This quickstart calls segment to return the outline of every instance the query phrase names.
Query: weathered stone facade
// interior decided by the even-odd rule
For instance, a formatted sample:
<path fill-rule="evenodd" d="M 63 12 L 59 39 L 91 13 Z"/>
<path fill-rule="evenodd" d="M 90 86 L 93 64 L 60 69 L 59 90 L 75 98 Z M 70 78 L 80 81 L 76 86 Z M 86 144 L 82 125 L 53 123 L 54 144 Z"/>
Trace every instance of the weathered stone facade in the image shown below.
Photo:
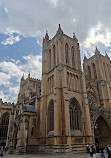
<path fill-rule="evenodd" d="M 83 68 L 84 72 L 82 72 L 81 65 L 80 54 L 80 50 L 78 40 L 74 34 L 72 38 L 64 34 L 59 24 L 59 27 L 55 36 L 50 40 L 47 32 L 44 39 L 43 37 L 42 71 L 42 81 L 31 78 L 29 74 L 27 79 L 21 78 L 20 88 L 20 92 L 18 96 L 18 100 L 16 106 L 13 106 L 12 111 L 10 117 L 9 127 L 7 139 L 7 144 L 9 147 L 9 152 L 23 153 L 27 153 L 48 152 L 55 153 L 72 152 L 83 151 L 86 143 L 100 143 L 101 145 L 105 145 L 111 141 L 111 74 L 111 62 L 108 56 L 102 56 L 96 47 L 95 55 L 93 55 L 90 59 L 84 58 Z"/>
<path fill-rule="evenodd" d="M 86 81 L 86 88 L 88 97 L 88 101 L 90 110 L 91 126 L 92 130 L 92 135 L 95 136 L 93 140 L 97 142 L 96 143 L 106 144 L 110 142 L 111 142 L 111 125 L 110 127 L 111 121 L 111 73 L 110 75 L 111 69 L 111 63 L 110 59 L 107 54 L 105 56 L 101 55 L 98 49 L 96 47 L 95 55 L 90 58 L 91 59 L 84 58 L 84 70 Z"/>

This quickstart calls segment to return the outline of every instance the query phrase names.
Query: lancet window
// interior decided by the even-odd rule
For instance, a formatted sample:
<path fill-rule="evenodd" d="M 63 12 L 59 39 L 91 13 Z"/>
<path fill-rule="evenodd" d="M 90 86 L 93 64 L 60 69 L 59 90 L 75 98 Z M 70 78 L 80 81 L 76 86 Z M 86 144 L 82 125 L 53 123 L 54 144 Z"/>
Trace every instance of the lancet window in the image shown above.
<path fill-rule="evenodd" d="M 72 60 L 72 66 L 74 69 L 75 65 L 75 60 L 74 51 L 74 47 L 71 48 Z"/>
<path fill-rule="evenodd" d="M 74 99 L 73 99 L 70 104 L 69 108 L 70 116 L 70 129 L 73 130 L 79 130 L 79 115 L 77 107 L 78 105 L 76 104 L 78 104 L 76 100 Z"/>
<path fill-rule="evenodd" d="M 48 127 L 48 134 L 50 131 L 54 131 L 54 101 L 52 99 L 49 104 L 48 111 L 48 123 L 47 121 Z"/>
<path fill-rule="evenodd" d="M 56 49 L 54 44 L 53 49 L 53 58 L 54 56 L 53 61 L 54 59 L 53 63 L 54 61 L 54 67 L 56 64 Z"/>
<path fill-rule="evenodd" d="M 68 44 L 66 42 L 65 49 L 65 53 L 66 59 L 66 63 L 67 65 L 69 61 L 68 56 Z"/>
<path fill-rule="evenodd" d="M 96 67 L 94 63 L 93 62 L 92 67 L 93 67 L 94 79 L 97 79 Z"/>
<path fill-rule="evenodd" d="M 90 80 L 91 78 L 91 69 L 89 65 L 88 67 L 88 76 Z"/>
<path fill-rule="evenodd" d="M 51 48 L 49 51 L 49 69 L 51 69 Z"/>
<path fill-rule="evenodd" d="M 5 113 L 2 118 L 1 126 L 0 133 L 0 137 L 5 138 L 7 137 L 8 128 L 9 120 L 9 114 L 7 113 Z"/>

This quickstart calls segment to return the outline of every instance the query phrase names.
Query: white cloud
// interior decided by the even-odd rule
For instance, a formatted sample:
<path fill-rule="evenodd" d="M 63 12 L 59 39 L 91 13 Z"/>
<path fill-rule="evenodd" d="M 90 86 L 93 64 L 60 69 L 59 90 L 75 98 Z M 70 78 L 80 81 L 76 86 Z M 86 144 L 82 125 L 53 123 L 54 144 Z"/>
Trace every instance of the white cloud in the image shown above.
<path fill-rule="evenodd" d="M 98 25 L 90 29 L 89 34 L 84 43 L 82 44 L 86 47 L 90 47 L 90 46 L 95 44 L 99 42 L 103 43 L 106 47 L 107 47 L 111 46 L 111 32 L 110 31 L 106 29 L 104 34 L 102 34 L 100 33 L 101 29 L 101 28 L 100 24 L 98 27 Z"/>
<path fill-rule="evenodd" d="M 38 42 L 42 44 L 42 39 L 47 29 L 51 38 L 56 32 L 59 22 L 64 32 L 70 36 L 71 36 L 74 31 L 85 52 L 88 48 L 88 53 L 92 55 L 93 51 L 95 48 L 96 43 L 101 42 L 108 48 L 111 44 L 111 26 L 110 28 L 111 22 L 111 0 L 92 0 L 94 1 L 84 0 L 80 1 L 76 0 L 69 0 L 71 1 L 63 0 L 60 1 L 56 0 L 24 0 L 20 2 L 20 0 L 2 0 L 0 3 L 0 7 L 4 8 L 5 16 L 3 16 L 3 12 L 0 16 L 0 31 L 9 35 L 9 38 L 1 43 L 5 45 L 8 44 L 12 44 L 20 40 L 18 35 L 16 38 L 12 34 L 16 32 L 22 35 L 34 36 L 38 37 Z M 25 70 L 25 75 L 26 77 L 29 71 L 33 77 L 41 78 L 41 56 L 36 56 L 30 55 L 22 58 L 26 61 L 25 64 L 21 64 L 20 61 L 4 62 L 0 63 L 0 69 L 4 72 L 2 79 L 6 85 L 10 85 L 11 89 L 7 89 L 11 92 L 14 87 L 11 84 L 11 79 L 15 79 L 18 83 L 22 74 Z M 5 97 L 4 91 L 1 91 L 1 95 L 8 100 L 7 96 Z M 6 80 L 4 79 L 6 74 Z"/>
<path fill-rule="evenodd" d="M 11 83 L 10 82 L 9 79 L 10 81 L 10 76 L 3 72 L 0 72 L 0 87 L 2 85 L 7 86 Z"/>
<path fill-rule="evenodd" d="M 31 77 L 32 77 L 36 78 L 41 79 L 42 71 L 42 65 L 41 61 L 42 57 L 40 56 L 36 56 L 30 55 L 28 56 L 24 56 L 23 59 L 25 60 L 24 64 L 21 64 L 20 61 L 16 61 L 12 59 L 12 61 L 10 62 L 4 61 L 0 63 L 0 86 L 4 86 L 4 88 L 0 90 L 0 98 L 3 98 L 3 101 L 12 102 L 16 102 L 18 93 L 19 93 L 20 81 L 21 78 L 24 72 L 25 77 L 27 77 L 30 70 Z M 6 93 L 7 91 L 7 95 Z"/>
<path fill-rule="evenodd" d="M 52 4 L 56 7 L 58 0 L 49 0 L 51 3 Z"/>
<path fill-rule="evenodd" d="M 1 97 L 3 101 L 7 101 L 8 97 L 7 99 L 7 95 L 6 97 L 3 90 L 0 90 L 0 99 Z"/>
<path fill-rule="evenodd" d="M 4 9 L 7 14 L 8 12 L 8 10 L 6 6 Z"/>
<path fill-rule="evenodd" d="M 99 1 L 93 0 L 94 1 L 84 0 L 80 1 L 76 0 L 72 0 L 68 1 L 64 0 L 59 1 L 57 0 L 24 0 L 20 2 L 19 0 L 4 0 L 0 2 L 0 5 L 6 8 L 8 8 L 4 10 L 8 10 L 8 18 L 6 21 L 1 15 L 0 20 L 0 31 L 4 31 L 4 32 L 8 29 L 6 28 L 11 28 L 18 31 L 23 35 L 36 36 L 36 32 L 40 31 L 41 33 L 40 37 L 42 38 L 44 36 L 46 29 L 47 29 L 52 37 L 55 33 L 57 29 L 57 26 L 60 22 L 65 32 L 71 36 L 73 31 L 74 32 L 75 32 L 79 40 L 80 41 L 84 41 L 88 34 L 89 30 L 100 22 L 102 25 L 102 30 L 101 34 L 105 34 L 105 29 L 109 30 L 110 29 L 111 19 L 111 11 L 110 7 L 111 5 L 111 1 L 109 0 L 103 1 L 105 0 L 97 0 Z"/>
<path fill-rule="evenodd" d="M 12 34 L 13 36 L 13 33 L 21 34 L 20 33 L 18 30 L 15 30 L 11 27 L 7 27 L 4 33 L 5 34 L 7 34 L 11 36 Z"/>
<path fill-rule="evenodd" d="M 41 59 L 42 61 L 42 56 L 38 56 L 28 55 L 30 56 L 26 56 L 22 57 L 27 61 L 27 64 L 23 66 L 23 69 L 27 70 L 27 74 L 30 70 L 32 76 L 37 78 L 41 79 L 42 69 L 42 64 Z M 28 70 L 27 68 L 28 65 Z"/>
<path fill-rule="evenodd" d="M 4 41 L 1 42 L 2 45 L 5 45 L 10 44 L 11 45 L 15 43 L 20 41 L 20 37 L 18 36 L 14 37 L 13 35 L 11 36 Z"/>

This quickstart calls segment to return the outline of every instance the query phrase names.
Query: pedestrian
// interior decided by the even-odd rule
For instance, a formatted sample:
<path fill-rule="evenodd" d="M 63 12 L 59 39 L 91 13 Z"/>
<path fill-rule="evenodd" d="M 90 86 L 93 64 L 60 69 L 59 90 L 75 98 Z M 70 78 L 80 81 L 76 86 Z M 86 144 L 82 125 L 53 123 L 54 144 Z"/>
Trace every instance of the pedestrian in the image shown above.
<path fill-rule="evenodd" d="M 95 145 L 92 145 L 92 157 L 95 158 L 96 158 L 96 150 Z"/>
<path fill-rule="evenodd" d="M 101 151 L 101 158 L 105 158 L 104 152 L 104 148 L 103 147 L 99 150 Z"/>
<path fill-rule="evenodd" d="M 88 158 L 90 158 L 90 148 L 91 148 L 89 144 L 86 145 L 88 156 Z"/>
<path fill-rule="evenodd" d="M 92 146 L 90 146 L 90 156 L 93 158 L 93 155 Z"/>
<path fill-rule="evenodd" d="M 1 147 L 0 152 L 0 156 L 3 157 L 3 147 Z"/>
<path fill-rule="evenodd" d="M 106 150 L 107 148 L 108 158 L 111 158 L 111 146 L 109 145 L 107 145 Z"/>
<path fill-rule="evenodd" d="M 100 149 L 98 143 L 96 146 L 96 158 L 100 158 L 101 157 L 100 153 Z"/>
<path fill-rule="evenodd" d="M 4 145 L 4 152 L 6 156 L 7 149 L 6 145 L 5 147 Z"/>

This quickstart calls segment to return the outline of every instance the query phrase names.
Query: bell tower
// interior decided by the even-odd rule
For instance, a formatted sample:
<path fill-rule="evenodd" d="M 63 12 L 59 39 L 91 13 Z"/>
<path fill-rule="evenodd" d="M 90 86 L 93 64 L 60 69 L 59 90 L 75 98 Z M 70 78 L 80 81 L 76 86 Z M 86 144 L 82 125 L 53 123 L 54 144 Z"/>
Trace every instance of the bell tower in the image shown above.
<path fill-rule="evenodd" d="M 42 68 L 42 82 L 41 95 L 40 118 L 40 135 L 41 139 L 39 139 L 39 144 L 50 144 L 57 145 L 68 144 L 68 145 L 81 142 L 84 143 L 84 135 L 91 135 L 91 130 L 89 116 L 89 110 L 87 105 L 87 100 L 85 100 L 85 92 L 84 77 L 82 73 L 81 68 L 80 53 L 78 41 L 74 33 L 72 38 L 66 35 L 61 28 L 60 23 L 55 36 L 51 39 L 49 39 L 48 31 L 43 39 Z M 76 141 L 77 138 L 82 140 Z"/>

